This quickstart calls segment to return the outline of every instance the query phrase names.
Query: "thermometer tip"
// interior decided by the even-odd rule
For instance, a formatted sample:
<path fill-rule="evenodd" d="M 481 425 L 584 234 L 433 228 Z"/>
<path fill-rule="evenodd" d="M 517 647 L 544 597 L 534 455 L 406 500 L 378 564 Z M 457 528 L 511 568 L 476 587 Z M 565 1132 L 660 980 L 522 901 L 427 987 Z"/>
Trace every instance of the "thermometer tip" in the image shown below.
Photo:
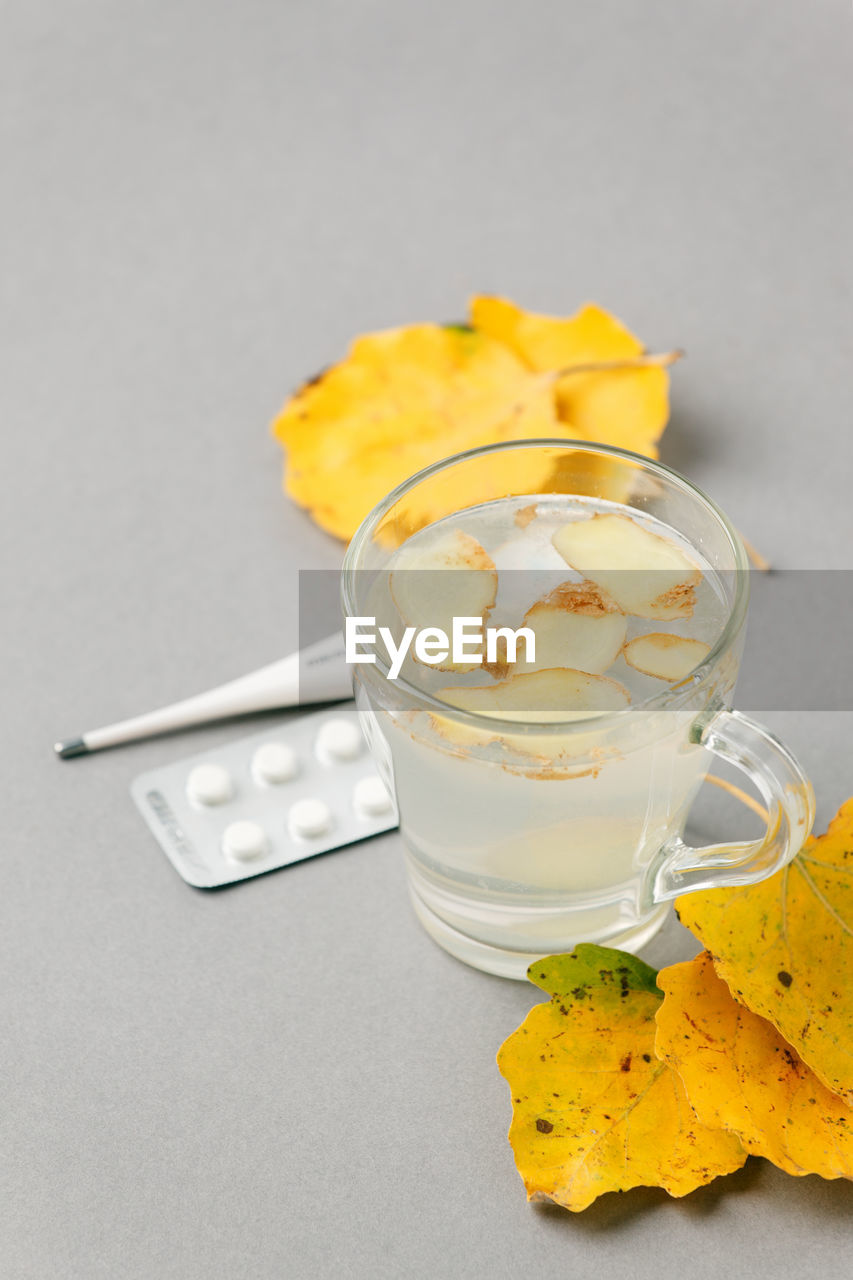
<path fill-rule="evenodd" d="M 54 749 L 56 753 L 61 759 L 65 759 L 88 753 L 89 749 L 85 741 L 82 737 L 75 738 L 59 741 L 54 744 Z"/>

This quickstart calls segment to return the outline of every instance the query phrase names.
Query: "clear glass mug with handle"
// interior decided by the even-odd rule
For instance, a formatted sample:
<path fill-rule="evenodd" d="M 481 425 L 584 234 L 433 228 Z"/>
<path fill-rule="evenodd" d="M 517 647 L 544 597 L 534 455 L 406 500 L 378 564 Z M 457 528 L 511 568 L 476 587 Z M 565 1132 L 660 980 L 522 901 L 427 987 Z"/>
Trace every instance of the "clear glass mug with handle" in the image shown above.
<path fill-rule="evenodd" d="M 741 540 L 723 512 L 691 483 L 661 464 L 612 447 L 544 439 L 488 446 L 438 462 L 397 487 L 365 518 L 347 550 L 341 578 L 344 616 L 381 619 L 390 606 L 389 582 L 401 569 L 401 547 L 416 547 L 443 529 L 500 541 L 497 578 L 534 519 L 546 535 L 563 520 L 607 515 L 668 533 L 701 569 L 702 590 L 714 591 L 699 665 L 680 679 L 648 679 L 631 701 L 613 708 L 610 672 L 601 685 L 609 698 L 582 713 L 514 698 L 511 713 L 438 688 L 433 664 L 408 658 L 395 679 L 380 650 L 353 668 L 357 705 L 377 766 L 397 798 L 412 900 L 419 919 L 435 940 L 456 957 L 488 972 L 520 979 L 533 959 L 590 941 L 637 950 L 660 928 L 672 898 L 692 890 L 757 882 L 791 861 L 808 835 L 815 815 L 811 786 L 791 753 L 762 726 L 729 708 L 742 650 L 749 592 L 749 571 Z M 692 849 L 682 838 L 690 804 L 716 756 L 737 766 L 757 788 L 769 813 L 766 832 L 757 840 Z M 505 691 L 512 667 L 460 678 Z M 677 624 L 633 617 L 625 637 L 657 627 L 677 631 Z M 431 599 L 441 598 L 430 573 Z M 572 576 L 566 562 L 557 578 Z"/>

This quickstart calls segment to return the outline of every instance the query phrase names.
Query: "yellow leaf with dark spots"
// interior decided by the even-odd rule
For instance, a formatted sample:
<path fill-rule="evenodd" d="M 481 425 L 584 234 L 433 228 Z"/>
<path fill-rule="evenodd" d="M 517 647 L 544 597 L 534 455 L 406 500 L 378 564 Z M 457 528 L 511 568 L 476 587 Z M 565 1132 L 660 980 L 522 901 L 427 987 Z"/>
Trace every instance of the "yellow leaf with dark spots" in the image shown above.
<path fill-rule="evenodd" d="M 665 997 L 657 1012 L 656 1053 L 679 1074 L 697 1118 L 704 1124 L 734 1132 L 749 1153 L 765 1157 L 790 1174 L 798 1176 L 814 1173 L 828 1179 L 853 1177 L 853 1111 L 837 1096 L 829 1091 L 770 1022 L 735 1002 L 725 983 L 716 975 L 710 955 L 704 952 L 691 961 L 663 969 L 657 978 Z"/>
<path fill-rule="evenodd" d="M 550 1002 L 537 1005 L 499 1050 L 498 1065 L 512 1093 L 513 1117 L 508 1137 L 529 1198 L 550 1200 L 575 1212 L 584 1209 L 602 1194 L 643 1185 L 663 1187 L 671 1196 L 682 1196 L 743 1164 L 747 1156 L 735 1136 L 706 1127 L 695 1118 L 678 1075 L 654 1056 L 655 1016 L 662 999 L 653 969 L 626 953 L 585 943 L 567 955 L 547 957 L 531 966 L 527 976 L 551 996 Z"/>
<path fill-rule="evenodd" d="M 831 1091 L 853 1106 L 853 798 L 843 805 L 824 835 L 810 838 L 800 853 L 787 867 L 760 883 L 735 889 L 720 889 L 686 895 L 677 900 L 676 906 L 681 922 L 693 931 L 712 955 L 715 967 L 738 1002 L 770 1021 Z"/>

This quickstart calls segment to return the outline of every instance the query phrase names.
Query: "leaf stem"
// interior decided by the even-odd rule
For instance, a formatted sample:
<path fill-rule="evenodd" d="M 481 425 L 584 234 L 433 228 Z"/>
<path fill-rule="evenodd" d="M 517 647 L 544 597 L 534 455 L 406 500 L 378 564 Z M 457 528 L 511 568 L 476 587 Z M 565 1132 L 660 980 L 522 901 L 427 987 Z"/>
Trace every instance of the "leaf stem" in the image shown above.
<path fill-rule="evenodd" d="M 708 775 L 706 781 L 729 793 L 750 809 L 766 822 L 769 822 L 769 815 L 767 810 L 756 800 L 733 783 L 714 775 Z"/>
<path fill-rule="evenodd" d="M 755 568 L 760 571 L 765 572 L 771 570 L 771 564 L 746 538 L 743 534 L 739 535 L 749 558 Z"/>
<path fill-rule="evenodd" d="M 556 379 L 576 374 L 638 369 L 649 367 L 667 368 L 685 356 L 684 350 L 677 349 L 668 352 L 658 353 L 644 353 L 636 357 L 615 360 L 590 362 L 567 366 L 549 373 L 549 377 Z"/>

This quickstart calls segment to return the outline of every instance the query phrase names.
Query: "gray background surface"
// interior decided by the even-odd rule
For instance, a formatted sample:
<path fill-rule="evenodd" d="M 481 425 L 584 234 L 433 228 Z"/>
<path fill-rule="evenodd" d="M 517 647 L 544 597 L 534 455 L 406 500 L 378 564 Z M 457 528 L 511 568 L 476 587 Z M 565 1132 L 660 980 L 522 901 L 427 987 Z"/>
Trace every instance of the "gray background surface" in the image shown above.
<path fill-rule="evenodd" d="M 61 765 L 51 755 L 52 739 L 182 696 L 280 656 L 294 641 L 297 568 L 336 566 L 342 551 L 280 495 L 280 456 L 266 429 L 284 394 L 369 328 L 459 316 L 470 292 L 498 291 L 532 308 L 566 313 L 589 297 L 617 311 L 652 347 L 686 346 L 662 457 L 705 487 L 778 565 L 851 569 L 853 201 L 853 11 L 847 0 L 541 3 L 290 0 L 6 3 L 0 4 L 3 570 L 3 887 L 0 899 L 0 1273 L 6 1278 L 398 1277 L 850 1275 L 850 1185 L 787 1177 L 760 1161 L 679 1203 L 654 1190 L 608 1197 L 580 1217 L 528 1206 L 505 1139 L 510 1102 L 493 1054 L 539 993 L 463 968 L 433 945 L 409 914 L 396 835 L 213 895 L 181 883 L 131 807 L 127 784 L 140 771 L 247 731 L 227 726 Z M 853 788 L 850 714 L 766 714 L 815 778 L 821 826 Z M 695 824 L 706 837 L 745 820 L 716 794 L 702 800 Z M 691 953 L 675 924 L 650 949 L 656 961 Z"/>

